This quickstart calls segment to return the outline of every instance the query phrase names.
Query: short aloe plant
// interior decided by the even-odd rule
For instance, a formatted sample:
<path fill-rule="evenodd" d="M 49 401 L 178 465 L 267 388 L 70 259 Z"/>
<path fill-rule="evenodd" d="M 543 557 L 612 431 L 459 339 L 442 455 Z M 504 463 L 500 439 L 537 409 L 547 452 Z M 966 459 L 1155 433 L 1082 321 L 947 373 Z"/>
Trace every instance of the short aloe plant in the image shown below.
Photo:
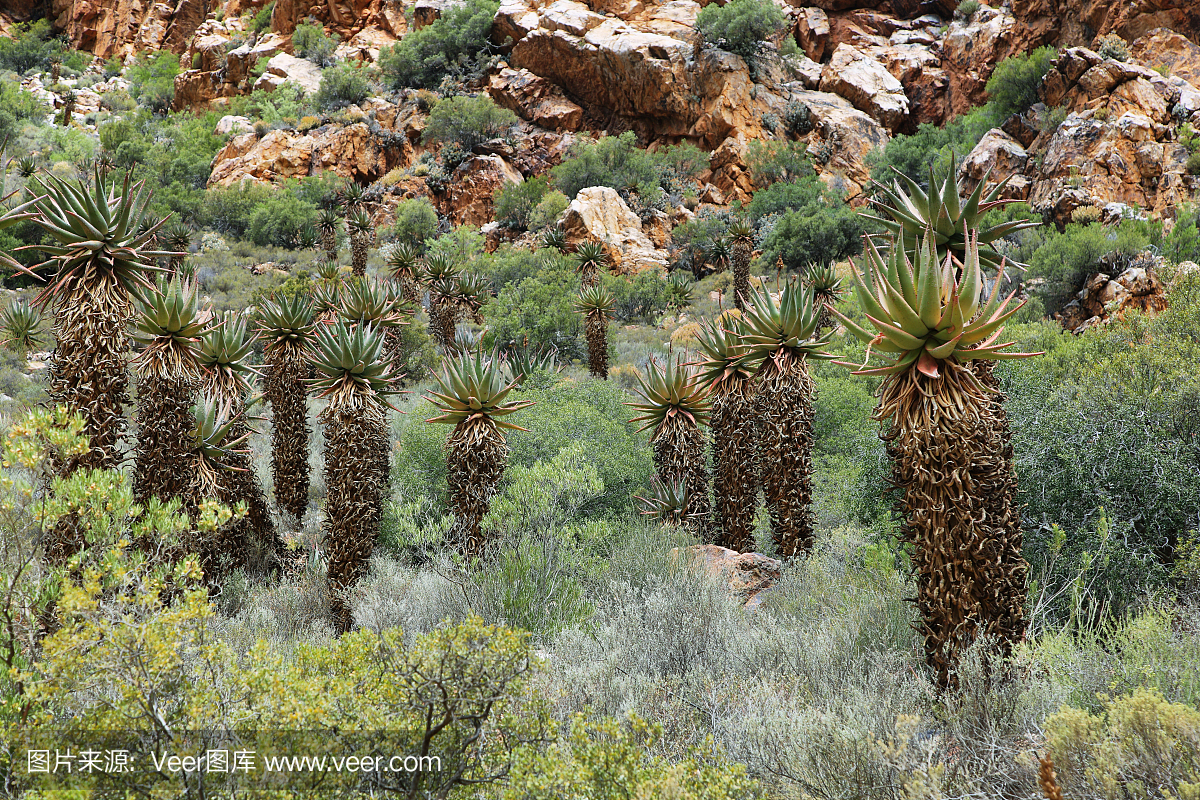
<path fill-rule="evenodd" d="M 640 414 L 630 421 L 644 423 L 640 430 L 652 429 L 651 442 L 656 472 L 662 481 L 683 483 L 688 493 L 687 518 L 696 520 L 696 528 L 704 529 L 709 512 L 709 478 L 705 460 L 705 435 L 703 430 L 710 422 L 711 404 L 697 374 L 671 353 L 664 365 L 652 359 L 644 376 L 638 373 L 641 401 L 629 404 Z"/>
<path fill-rule="evenodd" d="M 24 301 L 16 300 L 0 313 L 0 344 L 20 354 L 26 354 L 42 342 L 38 329 L 44 317 L 39 309 Z"/>
<path fill-rule="evenodd" d="M 524 430 L 505 418 L 532 405 L 532 401 L 507 399 L 516 386 L 514 381 L 506 382 L 499 366 L 494 359 L 477 352 L 463 353 L 444 362 L 442 373 L 437 376 L 438 388 L 431 391 L 429 399 L 442 413 L 426 421 L 454 425 L 446 445 L 451 509 L 455 516 L 455 529 L 464 552 L 468 556 L 480 555 L 486 545 L 480 526 L 505 470 L 508 451 L 503 429 Z"/>

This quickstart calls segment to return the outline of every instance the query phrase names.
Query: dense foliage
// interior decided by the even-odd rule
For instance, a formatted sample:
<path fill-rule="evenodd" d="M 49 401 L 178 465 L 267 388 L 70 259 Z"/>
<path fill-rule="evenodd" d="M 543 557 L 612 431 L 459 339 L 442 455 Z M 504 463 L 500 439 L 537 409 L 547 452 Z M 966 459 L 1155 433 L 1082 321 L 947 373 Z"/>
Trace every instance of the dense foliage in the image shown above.
<path fill-rule="evenodd" d="M 786 27 L 786 19 L 779 7 L 769 0 L 731 0 L 724 5 L 712 4 L 702 9 L 696 20 L 696 26 L 707 44 L 719 47 L 748 59 L 755 55 L 761 42 L 782 32 Z"/>
<path fill-rule="evenodd" d="M 382 49 L 379 59 L 379 67 L 385 79 L 394 88 L 437 88 L 450 69 L 473 59 L 487 47 L 493 18 L 499 6 L 499 0 L 467 0 L 463 3 L 449 6 L 434 23 L 406 35 L 398 44 Z"/>

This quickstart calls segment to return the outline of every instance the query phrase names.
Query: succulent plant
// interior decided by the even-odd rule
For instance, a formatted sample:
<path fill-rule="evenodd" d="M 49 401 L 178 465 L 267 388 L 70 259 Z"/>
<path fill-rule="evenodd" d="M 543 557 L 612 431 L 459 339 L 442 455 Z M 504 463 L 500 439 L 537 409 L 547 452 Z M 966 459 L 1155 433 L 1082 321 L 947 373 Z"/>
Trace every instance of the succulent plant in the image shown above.
<path fill-rule="evenodd" d="M 590 240 L 583 242 L 578 246 L 574 255 L 576 271 L 580 274 L 582 284 L 586 287 L 596 285 L 599 281 L 599 271 L 608 268 L 611 260 L 603 245 L 598 242 Z"/>
<path fill-rule="evenodd" d="M 347 225 L 350 233 L 352 256 L 352 273 L 357 276 L 364 276 L 369 246 L 374 236 L 374 224 L 370 215 L 361 205 L 347 214 Z"/>
<path fill-rule="evenodd" d="M 135 499 L 143 505 L 153 497 L 165 502 L 180 498 L 190 513 L 196 509 L 186 505 L 195 482 L 194 465 L 190 457 L 193 420 L 191 410 L 201 373 L 199 342 L 206 326 L 199 310 L 196 286 L 176 278 L 160 280 L 157 291 L 147 296 L 140 304 L 134 337 L 142 349 L 135 362 L 138 381 L 137 404 L 138 441 L 136 449 L 133 486 Z"/>
<path fill-rule="evenodd" d="M 689 496 L 686 484 L 681 481 L 665 481 L 656 475 L 651 478 L 650 490 L 646 496 L 635 495 L 641 506 L 641 514 L 664 524 L 679 527 L 695 528 L 699 522 L 694 511 L 689 510 Z"/>
<path fill-rule="evenodd" d="M 554 249 L 565 253 L 568 243 L 565 232 L 558 226 L 551 226 L 542 233 L 541 240 L 541 246 L 545 248 Z"/>
<path fill-rule="evenodd" d="M 815 338 L 819 317 L 811 290 L 792 281 L 782 288 L 778 299 L 764 287 L 753 293 L 745 310 L 745 329 L 742 340 L 747 352 L 748 362 L 756 365 L 756 410 L 759 422 L 761 464 L 772 466 L 762 470 L 761 479 L 772 522 L 772 531 L 778 556 L 788 558 L 808 553 L 813 541 L 811 502 L 813 395 L 815 389 L 807 367 L 808 360 L 826 360 L 832 358 L 823 351 L 829 337 Z"/>
<path fill-rule="evenodd" d="M 653 359 L 647 366 L 645 376 L 638 374 L 640 402 L 630 404 L 639 414 L 630 421 L 644 423 L 639 430 L 654 429 L 651 438 L 656 473 L 662 481 L 682 483 L 686 487 L 689 497 L 686 517 L 696 521 L 696 529 L 702 532 L 709 513 L 709 480 L 705 459 L 705 435 L 703 430 L 710 422 L 711 405 L 697 375 L 684 363 L 670 354 L 664 366 Z"/>
<path fill-rule="evenodd" d="M 872 244 L 866 248 L 863 274 L 854 269 L 855 291 L 873 331 L 834 311 L 851 333 L 869 345 L 869 356 L 882 353 L 887 362 L 881 367 L 850 365 L 859 374 L 884 375 L 876 417 L 891 423 L 883 438 L 893 464 L 891 482 L 900 490 L 901 536 L 911 546 L 926 657 L 941 686 L 954 686 L 958 653 L 983 633 L 996 638 L 1005 652 L 1023 637 L 1026 564 L 1021 555 L 1020 527 L 1011 523 L 1015 511 L 1008 493 L 1014 485 L 1010 447 L 1002 432 L 1006 426 L 997 401 L 969 366 L 969 362 L 1031 357 L 1036 354 L 1009 351 L 1010 343 L 998 342 L 1005 321 L 1019 308 L 1007 309 L 1011 298 L 998 302 L 1001 269 L 990 297 L 981 302 L 983 281 L 979 243 L 974 231 L 963 232 L 965 260 L 957 263 L 952 253 L 939 259 L 936 232 L 930 228 L 911 259 L 902 246 L 894 242 L 886 259 Z"/>
<path fill-rule="evenodd" d="M 805 283 L 813 290 L 815 301 L 820 309 L 816 331 L 818 335 L 823 331 L 831 326 L 829 308 L 836 304 L 841 295 L 842 278 L 837 274 L 836 267 L 833 262 L 826 262 L 822 264 L 814 264 L 810 265 L 804 276 Z"/>
<path fill-rule="evenodd" d="M 410 243 L 405 242 L 397 245 L 392 249 L 388 259 L 388 267 L 392 278 L 399 282 L 403 296 L 411 302 L 415 304 L 420 302 L 421 286 L 421 254 L 418 248 Z"/>
<path fill-rule="evenodd" d="M 729 233 L 731 244 L 730 252 L 731 268 L 734 279 L 733 287 L 735 307 L 739 310 L 743 310 L 750 297 L 749 268 L 753 252 L 754 236 L 754 231 L 747 221 L 740 219 L 730 226 Z"/>
<path fill-rule="evenodd" d="M 608 340 L 607 331 L 609 322 L 613 315 L 615 300 L 611 292 L 600 286 L 584 286 L 574 308 L 585 317 L 585 336 L 588 344 L 589 364 L 589 371 L 592 376 L 607 380 L 609 367 Z"/>
<path fill-rule="evenodd" d="M 447 354 L 452 350 L 460 307 L 457 301 L 461 268 L 451 257 L 443 253 L 431 253 L 426 258 L 426 278 L 428 283 L 430 298 L 429 310 L 430 324 L 430 333 Z"/>
<path fill-rule="evenodd" d="M 518 387 L 522 386 L 529 377 L 537 372 L 558 373 L 562 368 L 558 363 L 558 351 L 552 347 L 546 349 L 525 346 L 511 349 L 505 354 L 503 363 L 508 381 Z"/>
<path fill-rule="evenodd" d="M 310 433 L 307 417 L 305 380 L 309 370 L 307 356 L 314 338 L 315 326 L 312 307 L 304 296 L 297 295 L 291 298 L 281 297 L 263 304 L 259 312 L 259 331 L 264 344 L 266 367 L 265 394 L 273 410 L 272 439 L 272 464 L 276 501 L 280 508 L 298 519 L 302 518 L 308 505 L 309 483 L 309 465 L 308 452 Z"/>
<path fill-rule="evenodd" d="M 160 237 L 165 247 L 176 253 L 169 258 L 169 270 L 173 273 L 178 272 L 182 266 L 192 243 L 192 234 L 190 229 L 178 220 L 174 220 L 164 227 Z"/>
<path fill-rule="evenodd" d="M 749 552 L 755 548 L 754 528 L 759 480 L 758 469 L 759 423 L 755 407 L 756 389 L 753 380 L 755 370 L 742 339 L 744 324 L 739 317 L 728 317 L 724 323 L 702 325 L 697 338 L 703 357 L 698 363 L 700 381 L 707 389 L 712 405 L 711 423 L 715 476 L 714 483 L 715 519 L 719 531 L 717 544 L 739 552 Z"/>
<path fill-rule="evenodd" d="M 322 208 L 318 215 L 317 227 L 319 232 L 322 246 L 325 252 L 327 261 L 337 263 L 337 244 L 338 234 L 341 229 L 342 221 L 335 207 Z"/>
<path fill-rule="evenodd" d="M 0 334 L 3 338 L 1 343 L 6 347 L 22 355 L 30 351 L 40 343 L 38 328 L 44 318 L 39 309 L 21 300 L 16 300 L 0 313 Z"/>
<path fill-rule="evenodd" d="M 480 525 L 505 469 L 508 449 L 502 429 L 524 430 L 504 418 L 532 405 L 532 401 L 507 399 L 515 387 L 515 382 L 505 382 L 502 372 L 494 358 L 486 358 L 479 351 L 459 355 L 444 361 L 442 374 L 437 376 L 438 389 L 430 392 L 429 400 L 438 407 L 440 414 L 426 421 L 455 425 L 446 445 L 451 509 L 455 516 L 455 530 L 465 554 L 476 557 L 485 547 Z"/>
<path fill-rule="evenodd" d="M 340 321 L 320 329 L 311 359 L 315 375 L 310 384 L 329 402 L 320 417 L 326 433 L 325 470 L 328 491 L 325 507 L 325 549 L 328 554 L 328 577 L 334 608 L 335 625 L 342 633 L 350 628 L 350 611 L 343 594 L 360 577 L 378 536 L 383 501 L 379 459 L 379 432 L 386 424 L 386 397 L 398 393 L 389 365 L 383 357 L 383 333 L 365 324 L 350 326 Z"/>
<path fill-rule="evenodd" d="M 667 307 L 677 312 L 691 305 L 694 299 L 693 295 L 695 282 L 683 273 L 678 271 L 670 273 L 668 284 Z"/>
<path fill-rule="evenodd" d="M 880 223 L 910 255 L 915 253 L 927 230 L 932 230 L 939 264 L 951 253 L 960 262 L 965 261 L 967 248 L 966 231 L 972 231 L 978 242 L 980 266 L 986 269 L 998 269 L 1003 256 L 994 249 L 994 242 L 1006 235 L 1041 224 L 1029 221 L 1011 221 L 987 228 L 980 228 L 987 211 L 1018 200 L 1000 197 L 1012 176 L 1006 178 L 985 195 L 984 191 L 991 174 L 990 168 L 971 193 L 965 194 L 959 182 L 957 164 L 952 154 L 949 174 L 939 187 L 934 177 L 933 166 L 929 167 L 928 190 L 924 189 L 913 179 L 893 167 L 898 179 L 890 187 L 880 182 L 872 182 L 871 189 L 885 200 L 873 199 L 874 204 L 884 216 L 866 216 Z"/>
<path fill-rule="evenodd" d="M 17 161 L 17 172 L 23 179 L 28 179 L 34 176 L 38 170 L 38 162 L 36 156 L 30 155 L 20 157 Z"/>

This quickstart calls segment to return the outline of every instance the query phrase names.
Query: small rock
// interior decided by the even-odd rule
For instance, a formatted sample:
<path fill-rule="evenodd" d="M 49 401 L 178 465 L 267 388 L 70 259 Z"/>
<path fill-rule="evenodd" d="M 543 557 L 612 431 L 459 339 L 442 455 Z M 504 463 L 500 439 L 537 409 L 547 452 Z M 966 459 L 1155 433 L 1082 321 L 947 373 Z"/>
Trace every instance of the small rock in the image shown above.
<path fill-rule="evenodd" d="M 727 582 L 731 591 L 743 604 L 746 610 L 756 610 L 762 603 L 767 592 L 777 584 L 781 575 L 782 565 L 780 561 L 757 553 L 740 553 L 713 544 L 689 546 L 687 552 L 702 562 L 708 573 Z"/>
<path fill-rule="evenodd" d="M 254 132 L 254 126 L 248 118 L 243 116 L 227 115 L 220 119 L 214 129 L 214 133 L 218 135 L 241 134 Z"/>

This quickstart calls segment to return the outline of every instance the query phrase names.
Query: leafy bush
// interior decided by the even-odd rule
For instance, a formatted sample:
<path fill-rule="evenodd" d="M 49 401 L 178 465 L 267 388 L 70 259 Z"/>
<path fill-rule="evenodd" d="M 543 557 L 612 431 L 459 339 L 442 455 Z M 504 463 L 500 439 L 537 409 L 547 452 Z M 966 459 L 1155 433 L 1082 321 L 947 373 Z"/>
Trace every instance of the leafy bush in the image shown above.
<path fill-rule="evenodd" d="M 731 0 L 723 6 L 713 3 L 702 9 L 696 20 L 696 27 L 700 32 L 706 44 L 719 47 L 749 60 L 755 55 L 761 42 L 779 34 L 786 29 L 786 19 L 777 5 L 769 0 Z"/>
<path fill-rule="evenodd" d="M 258 11 L 251 20 L 249 27 L 254 33 L 260 33 L 270 27 L 275 3 L 271 0 Z"/>
<path fill-rule="evenodd" d="M 756 221 L 773 214 L 785 213 L 790 210 L 823 204 L 825 192 L 824 185 L 814 177 L 807 179 L 792 181 L 777 181 L 766 188 L 755 192 L 747 208 L 750 218 Z"/>
<path fill-rule="evenodd" d="M 933 166 L 936 180 L 943 180 L 948 173 L 950 160 L 953 155 L 959 160 L 970 152 L 987 131 L 1001 122 L 998 118 L 993 105 L 989 103 L 953 119 L 941 127 L 927 123 L 921 123 L 912 135 L 897 135 L 890 140 L 883 150 L 872 151 L 867 158 L 874 179 L 890 181 L 895 178 L 890 169 L 895 168 L 919 183 L 928 183 L 929 167 Z"/>
<path fill-rule="evenodd" d="M 955 9 L 954 15 L 955 19 L 970 20 L 979 9 L 981 5 L 979 0 L 962 0 Z"/>
<path fill-rule="evenodd" d="M 61 39 L 54 37 L 50 19 L 40 19 L 33 22 L 16 24 L 9 29 L 9 36 L 0 37 L 0 70 L 9 70 L 22 74 L 30 70 L 47 71 L 53 58 L 62 58 L 66 51 L 66 45 Z"/>
<path fill-rule="evenodd" d="M 270 197 L 254 209 L 249 218 L 248 233 L 252 241 L 259 246 L 273 245 L 290 249 L 297 246 L 297 236 L 301 230 L 311 227 L 316 221 L 318 210 L 315 206 L 294 196 L 288 192 L 273 192 Z"/>
<path fill-rule="evenodd" d="M 1099 38 L 1098 45 L 1096 49 L 1098 54 L 1103 58 L 1112 59 L 1119 61 L 1125 61 L 1130 57 L 1130 53 L 1128 43 L 1121 37 L 1114 33 L 1109 33 Z"/>
<path fill-rule="evenodd" d="M 312 101 L 322 110 L 329 111 L 360 104 L 367 98 L 370 92 L 370 85 L 360 69 L 348 64 L 340 64 L 323 70 L 320 86 Z"/>
<path fill-rule="evenodd" d="M 436 235 L 438 220 L 437 213 L 427 198 L 412 198 L 399 203 L 395 210 L 395 222 L 382 233 L 383 237 L 390 240 L 412 244 L 423 249 L 427 241 L 433 239 Z"/>
<path fill-rule="evenodd" d="M 18 133 L 21 125 L 27 121 L 38 124 L 48 110 L 46 106 L 29 93 L 23 90 L 14 82 L 0 80 L 0 142 L 9 141 Z"/>
<path fill-rule="evenodd" d="M 563 192 L 556 190 L 550 190 L 545 194 L 531 212 L 527 228 L 531 230 L 539 230 L 555 223 L 560 215 L 569 207 L 569 201 Z"/>
<path fill-rule="evenodd" d="M 494 212 L 496 220 L 518 230 L 527 230 L 530 226 L 533 213 L 535 209 L 549 190 L 548 179 L 545 175 L 527 179 L 521 184 L 508 184 L 496 191 Z"/>
<path fill-rule="evenodd" d="M 323 67 L 333 66 L 335 62 L 334 53 L 337 46 L 337 38 L 326 35 L 322 25 L 312 21 L 297 24 L 292 37 L 293 46 L 296 54 L 311 61 L 318 66 Z"/>
<path fill-rule="evenodd" d="M 383 48 L 378 61 L 381 72 L 392 88 L 437 88 L 451 66 L 473 58 L 487 47 L 494 16 L 499 7 L 499 0 L 467 0 L 463 4 L 450 6 L 435 22 L 419 30 L 411 31 L 396 45 Z"/>
<path fill-rule="evenodd" d="M 864 219 L 838 199 L 824 194 L 817 194 L 817 200 L 788 212 L 778 219 L 764 238 L 762 261 L 771 268 L 781 259 L 789 271 L 802 271 L 812 264 L 839 260 L 861 252 Z M 796 194 L 812 197 L 812 191 L 801 188 Z"/>
<path fill-rule="evenodd" d="M 497 106 L 486 93 L 475 97 L 455 96 L 441 100 L 431 109 L 423 135 L 422 142 L 456 146 L 467 152 L 476 145 L 503 135 L 516 124 L 517 118 L 513 111 Z"/>
<path fill-rule="evenodd" d="M 176 54 L 164 50 L 149 58 L 144 53 L 128 71 L 127 77 L 131 84 L 131 94 L 142 104 L 157 114 L 164 114 L 169 110 L 174 98 L 174 79 L 181 71 L 179 58 Z"/>
<path fill-rule="evenodd" d="M 274 194 L 270 188 L 256 183 L 247 183 L 229 187 L 215 187 L 205 193 L 201 214 L 201 223 L 224 235 L 239 238 L 245 236 L 249 223 L 249 218 L 253 208 L 264 202 Z"/>
<path fill-rule="evenodd" d="M 685 183 L 708 167 L 708 156 L 690 143 L 684 143 L 651 153 L 639 147 L 634 132 L 628 131 L 616 137 L 604 136 L 594 141 L 580 139 L 573 145 L 568 158 L 552 170 L 552 184 L 569 199 L 573 199 L 581 189 L 594 186 L 606 186 L 617 190 L 633 208 L 660 207 L 667 192 L 682 194 Z"/>
<path fill-rule="evenodd" d="M 1200 151 L 1189 154 L 1185 166 L 1186 171 L 1191 175 L 1200 175 Z"/>
<path fill-rule="evenodd" d="M 1122 262 L 1113 255 L 1128 257 L 1135 255 L 1152 244 L 1157 244 L 1161 233 L 1156 223 L 1127 219 L 1115 227 L 1071 223 L 1066 226 L 1061 234 L 1049 233 L 1030 258 L 1030 277 L 1041 277 L 1046 279 L 1045 293 L 1048 307 L 1058 308 L 1077 292 L 1089 273 L 1101 271 L 1114 275 L 1119 269 Z"/>
<path fill-rule="evenodd" d="M 609 276 L 602 276 L 602 283 L 614 296 L 614 319 L 622 322 L 652 324 L 667 309 L 671 299 L 671 284 L 652 271 L 644 271 L 639 273 L 631 280 Z"/>
<path fill-rule="evenodd" d="M 1064 796 L 1087 798 L 1109 797 L 1148 793 L 1144 787 L 1160 787 L 1164 795 L 1175 794 L 1165 787 L 1174 787 L 1183 797 L 1195 794 L 1200 773 L 1200 710 L 1186 705 L 1169 703 L 1158 692 L 1139 690 L 1128 696 L 1109 699 L 1101 713 L 1095 714 L 1075 708 L 1063 708 L 1046 720 L 1046 741 Z"/>
<path fill-rule="evenodd" d="M 1038 101 L 1037 90 L 1039 83 L 1051 67 L 1056 51 L 1053 47 L 1043 46 L 1025 55 L 1009 57 L 997 64 L 986 85 L 989 102 L 996 117 L 1002 120 L 1009 115 L 1022 113 Z"/>
<path fill-rule="evenodd" d="M 483 309 L 491 340 L 503 347 L 522 343 L 527 337 L 530 345 L 555 347 L 567 358 L 581 358 L 586 354 L 579 339 L 581 328 L 580 318 L 572 306 L 578 290 L 578 280 L 569 269 L 551 269 L 543 268 L 535 275 L 503 287 Z"/>
<path fill-rule="evenodd" d="M 1172 262 L 1177 263 L 1190 260 L 1195 261 L 1200 260 L 1200 209 L 1193 205 L 1184 205 L 1179 209 L 1174 226 L 1163 242 L 1163 256 Z"/>
<path fill-rule="evenodd" d="M 814 174 L 806 144 L 802 142 L 771 140 L 753 140 L 750 145 L 747 156 L 747 164 L 756 183 L 766 185 L 782 180 L 797 180 Z"/>

